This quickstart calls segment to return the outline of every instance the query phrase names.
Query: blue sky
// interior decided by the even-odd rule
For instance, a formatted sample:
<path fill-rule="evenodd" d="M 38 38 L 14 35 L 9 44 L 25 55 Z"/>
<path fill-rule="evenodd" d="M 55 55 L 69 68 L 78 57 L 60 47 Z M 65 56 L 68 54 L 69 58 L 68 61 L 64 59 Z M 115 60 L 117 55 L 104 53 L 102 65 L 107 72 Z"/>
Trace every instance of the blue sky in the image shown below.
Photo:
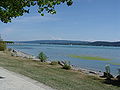
<path fill-rule="evenodd" d="M 16 18 L 17 19 L 12 20 L 12 23 L 5 24 L 1 22 L 0 23 L 0 33 L 1 33 L 4 40 L 13 40 L 17 41 L 26 40 L 71 40 L 90 41 L 102 40 L 107 41 L 120 41 L 120 0 L 74 0 L 74 4 L 70 7 L 69 7 L 65 5 L 56 6 L 57 14 L 55 15 L 45 14 L 45 16 L 43 17 L 38 14 L 35 7 L 31 8 L 31 13 L 29 14 L 25 14 L 24 16 Z"/>

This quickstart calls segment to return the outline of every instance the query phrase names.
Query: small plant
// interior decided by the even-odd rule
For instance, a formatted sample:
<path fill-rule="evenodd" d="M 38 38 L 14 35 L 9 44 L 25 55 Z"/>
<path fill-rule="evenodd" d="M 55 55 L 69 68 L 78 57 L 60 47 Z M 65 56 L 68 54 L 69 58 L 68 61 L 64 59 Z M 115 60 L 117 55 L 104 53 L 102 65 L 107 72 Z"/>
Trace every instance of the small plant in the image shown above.
<path fill-rule="evenodd" d="M 58 61 L 51 61 L 50 65 L 57 65 L 58 63 Z"/>
<path fill-rule="evenodd" d="M 41 51 L 38 57 L 39 58 L 41 62 L 45 62 L 46 61 L 48 57 L 42 52 Z"/>
<path fill-rule="evenodd" d="M 108 65 L 105 66 L 106 72 L 108 75 L 110 72 L 110 66 Z"/>
<path fill-rule="evenodd" d="M 104 72 L 104 76 L 109 80 L 114 77 L 110 74 L 110 67 L 111 66 L 107 65 L 105 67 L 106 72 Z"/>
<path fill-rule="evenodd" d="M 70 61 L 66 62 L 68 61 L 64 61 L 63 69 L 70 70 L 71 68 Z"/>

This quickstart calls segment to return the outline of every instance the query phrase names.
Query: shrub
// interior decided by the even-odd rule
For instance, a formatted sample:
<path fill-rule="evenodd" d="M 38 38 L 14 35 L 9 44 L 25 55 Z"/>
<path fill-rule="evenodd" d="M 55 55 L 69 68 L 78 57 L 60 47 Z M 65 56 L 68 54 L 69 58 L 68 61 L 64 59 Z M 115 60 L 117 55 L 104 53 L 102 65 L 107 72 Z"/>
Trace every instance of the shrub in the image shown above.
<path fill-rule="evenodd" d="M 57 65 L 58 63 L 58 61 L 51 61 L 50 65 Z"/>
<path fill-rule="evenodd" d="M 63 69 L 70 70 L 71 68 L 71 66 L 70 65 L 66 65 L 66 63 L 63 67 Z"/>
<path fill-rule="evenodd" d="M 110 66 L 108 65 L 106 65 L 105 68 L 107 74 L 110 73 Z"/>
<path fill-rule="evenodd" d="M 106 76 L 106 78 L 110 80 L 110 79 L 114 77 L 110 74 L 110 66 L 108 65 L 105 66 L 106 72 L 104 72 L 104 76 Z"/>
<path fill-rule="evenodd" d="M 71 68 L 70 61 L 66 62 L 68 61 L 64 61 L 63 69 L 70 70 Z"/>
<path fill-rule="evenodd" d="M 118 74 L 119 74 L 116 78 L 120 81 L 120 67 L 118 70 Z"/>
<path fill-rule="evenodd" d="M 6 43 L 0 42 L 0 51 L 4 51 L 6 48 Z"/>
<path fill-rule="evenodd" d="M 39 58 L 41 62 L 45 62 L 46 61 L 48 57 L 42 52 L 41 52 L 38 57 Z"/>

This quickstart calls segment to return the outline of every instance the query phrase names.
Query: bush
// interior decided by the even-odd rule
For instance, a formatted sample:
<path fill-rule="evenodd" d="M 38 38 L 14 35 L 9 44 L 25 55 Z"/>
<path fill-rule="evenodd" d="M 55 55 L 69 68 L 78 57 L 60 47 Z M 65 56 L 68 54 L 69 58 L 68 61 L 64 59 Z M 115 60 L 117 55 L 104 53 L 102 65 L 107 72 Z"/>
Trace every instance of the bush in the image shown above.
<path fill-rule="evenodd" d="M 58 61 L 51 61 L 50 65 L 57 65 L 58 63 Z"/>
<path fill-rule="evenodd" d="M 70 61 L 66 62 L 68 61 L 65 61 L 63 67 L 63 69 L 70 70 L 71 68 Z"/>
<path fill-rule="evenodd" d="M 38 57 L 39 58 L 41 62 L 45 62 L 46 61 L 48 57 L 42 52 L 41 52 Z"/>
<path fill-rule="evenodd" d="M 4 51 L 6 48 L 6 43 L 4 43 L 0 42 L 0 51 Z"/>
<path fill-rule="evenodd" d="M 110 74 L 110 67 L 111 66 L 107 65 L 105 66 L 106 72 L 104 72 L 104 75 L 106 75 L 106 78 L 110 80 L 113 76 Z"/>
<path fill-rule="evenodd" d="M 112 75 L 109 73 L 104 72 L 103 78 L 104 77 L 108 79 L 113 78 L 114 78 L 113 75 Z"/>
<path fill-rule="evenodd" d="M 63 69 L 70 70 L 71 68 L 71 66 L 66 64 L 66 65 L 63 66 Z"/>

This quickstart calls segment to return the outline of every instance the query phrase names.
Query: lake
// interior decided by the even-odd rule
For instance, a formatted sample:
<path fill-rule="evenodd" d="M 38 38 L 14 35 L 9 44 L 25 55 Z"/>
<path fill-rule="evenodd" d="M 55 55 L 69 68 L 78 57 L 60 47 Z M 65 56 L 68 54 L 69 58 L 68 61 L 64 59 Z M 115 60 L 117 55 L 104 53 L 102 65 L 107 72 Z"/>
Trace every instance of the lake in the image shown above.
<path fill-rule="evenodd" d="M 70 61 L 71 63 L 71 64 L 77 67 L 83 68 L 91 70 L 100 71 L 105 71 L 105 65 L 108 64 L 110 65 L 111 69 L 111 73 L 115 75 L 117 75 L 118 71 L 117 69 L 120 68 L 120 47 L 114 47 L 98 46 L 90 46 L 74 45 L 57 45 L 41 44 L 23 44 L 19 45 L 8 45 L 8 48 L 12 48 L 17 50 L 22 51 L 26 53 L 31 54 L 37 56 L 40 52 L 44 52 L 49 58 L 47 59 L 52 60 L 54 60 L 59 61 L 57 60 Z M 84 56 L 93 57 L 97 57 L 109 59 L 110 60 L 95 60 L 80 58 L 75 58 L 78 57 L 84 57 L 82 56 L 86 57 Z M 77 57 L 72 57 L 72 55 L 76 56 Z"/>

